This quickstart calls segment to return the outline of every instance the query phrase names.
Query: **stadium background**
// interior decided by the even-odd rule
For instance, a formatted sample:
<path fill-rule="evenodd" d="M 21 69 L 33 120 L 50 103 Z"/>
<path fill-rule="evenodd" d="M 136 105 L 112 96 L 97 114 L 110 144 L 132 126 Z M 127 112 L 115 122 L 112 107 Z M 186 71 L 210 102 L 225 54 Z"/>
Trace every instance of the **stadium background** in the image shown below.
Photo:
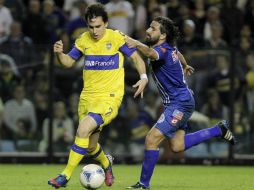
<path fill-rule="evenodd" d="M 163 142 L 159 163 L 216 164 L 254 164 L 254 51 L 253 47 L 254 27 L 254 0 L 144 0 L 122 1 L 115 4 L 106 0 L 98 2 L 105 3 L 110 16 L 109 27 L 118 29 L 135 38 L 144 41 L 145 31 L 153 17 L 160 15 L 167 16 L 174 20 L 179 26 L 181 33 L 181 37 L 178 43 L 178 48 L 185 56 L 189 64 L 195 68 L 195 74 L 185 79 L 196 97 L 196 110 L 189 123 L 193 131 L 211 126 L 222 119 L 229 119 L 238 142 L 236 146 L 232 147 L 220 140 L 214 140 L 199 145 L 183 153 L 173 154 Z M 82 59 L 73 69 L 64 69 L 56 64 L 56 60 L 52 52 L 52 44 L 60 38 L 64 44 L 65 52 L 69 51 L 73 44 L 73 40 L 82 32 L 86 30 L 86 26 L 80 17 L 89 3 L 95 3 L 93 0 L 43 0 L 0 0 L 0 131 L 0 163 L 66 163 L 68 151 L 72 143 L 78 120 L 77 115 L 77 106 L 79 94 L 82 87 Z M 143 145 L 146 132 L 150 129 L 162 111 L 162 105 L 155 86 L 151 78 L 144 99 L 133 99 L 132 85 L 139 78 L 128 58 L 125 62 L 126 74 L 126 93 L 117 118 L 103 132 L 101 142 L 106 152 L 112 153 L 115 157 L 117 163 L 140 163 L 143 156 Z"/>

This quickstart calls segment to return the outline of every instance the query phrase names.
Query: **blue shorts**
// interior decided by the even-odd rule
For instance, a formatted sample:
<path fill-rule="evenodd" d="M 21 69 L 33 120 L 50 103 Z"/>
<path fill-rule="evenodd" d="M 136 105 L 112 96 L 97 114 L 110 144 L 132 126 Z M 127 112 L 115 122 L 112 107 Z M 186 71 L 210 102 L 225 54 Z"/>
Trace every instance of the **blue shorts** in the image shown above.
<path fill-rule="evenodd" d="M 181 104 L 181 105 L 173 103 L 169 105 L 164 107 L 164 112 L 163 112 L 155 125 L 155 127 L 161 131 L 166 137 L 171 138 L 175 136 L 176 131 L 180 129 L 185 130 L 188 128 L 187 123 L 193 112 L 195 108 L 195 105 L 194 100 L 185 104 Z"/>

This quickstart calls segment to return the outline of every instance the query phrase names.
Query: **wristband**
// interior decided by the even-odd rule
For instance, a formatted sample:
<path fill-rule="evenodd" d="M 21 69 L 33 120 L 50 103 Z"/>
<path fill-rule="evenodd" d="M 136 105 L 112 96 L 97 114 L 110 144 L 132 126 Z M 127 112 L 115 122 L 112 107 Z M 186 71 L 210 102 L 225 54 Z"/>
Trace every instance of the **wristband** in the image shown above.
<path fill-rule="evenodd" d="M 140 77 L 141 80 L 144 79 L 148 80 L 147 74 L 141 74 Z"/>

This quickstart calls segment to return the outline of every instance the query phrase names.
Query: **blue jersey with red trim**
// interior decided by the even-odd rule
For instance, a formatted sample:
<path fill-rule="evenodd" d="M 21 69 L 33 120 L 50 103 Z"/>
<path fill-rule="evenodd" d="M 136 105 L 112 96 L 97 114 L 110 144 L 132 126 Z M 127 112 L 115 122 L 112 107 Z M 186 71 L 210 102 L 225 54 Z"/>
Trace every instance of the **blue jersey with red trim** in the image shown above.
<path fill-rule="evenodd" d="M 173 47 L 166 43 L 164 43 L 154 47 L 154 49 L 158 56 L 158 60 L 150 60 L 150 66 L 151 66 L 154 79 L 163 100 L 163 105 L 167 105 L 170 103 L 178 103 L 192 101 L 193 99 L 192 94 L 185 81 L 183 69 L 177 54 L 178 51 L 177 48 Z"/>

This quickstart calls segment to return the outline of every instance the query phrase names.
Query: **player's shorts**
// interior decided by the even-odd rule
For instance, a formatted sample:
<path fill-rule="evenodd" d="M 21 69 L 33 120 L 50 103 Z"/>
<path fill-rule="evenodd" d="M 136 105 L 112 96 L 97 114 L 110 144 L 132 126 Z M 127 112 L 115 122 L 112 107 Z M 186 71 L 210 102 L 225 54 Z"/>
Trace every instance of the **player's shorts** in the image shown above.
<path fill-rule="evenodd" d="M 104 126 L 108 124 L 117 116 L 119 107 L 120 107 L 122 101 L 122 97 L 117 98 L 115 97 L 106 97 L 108 98 L 102 97 L 94 97 L 96 96 L 90 97 L 84 96 L 80 96 L 79 106 L 78 107 L 79 121 L 83 120 L 87 114 L 94 118 L 98 125 L 98 129 L 95 131 L 101 131 L 103 127 Z"/>
<path fill-rule="evenodd" d="M 167 106 L 164 107 L 164 112 L 163 112 L 155 125 L 155 127 L 161 131 L 166 137 L 171 138 L 175 136 L 176 131 L 180 129 L 185 130 L 188 128 L 187 123 L 193 112 L 195 108 L 195 104 L 193 99 L 192 101 L 185 103 L 180 104 L 182 105 L 176 104 L 171 104 Z"/>

